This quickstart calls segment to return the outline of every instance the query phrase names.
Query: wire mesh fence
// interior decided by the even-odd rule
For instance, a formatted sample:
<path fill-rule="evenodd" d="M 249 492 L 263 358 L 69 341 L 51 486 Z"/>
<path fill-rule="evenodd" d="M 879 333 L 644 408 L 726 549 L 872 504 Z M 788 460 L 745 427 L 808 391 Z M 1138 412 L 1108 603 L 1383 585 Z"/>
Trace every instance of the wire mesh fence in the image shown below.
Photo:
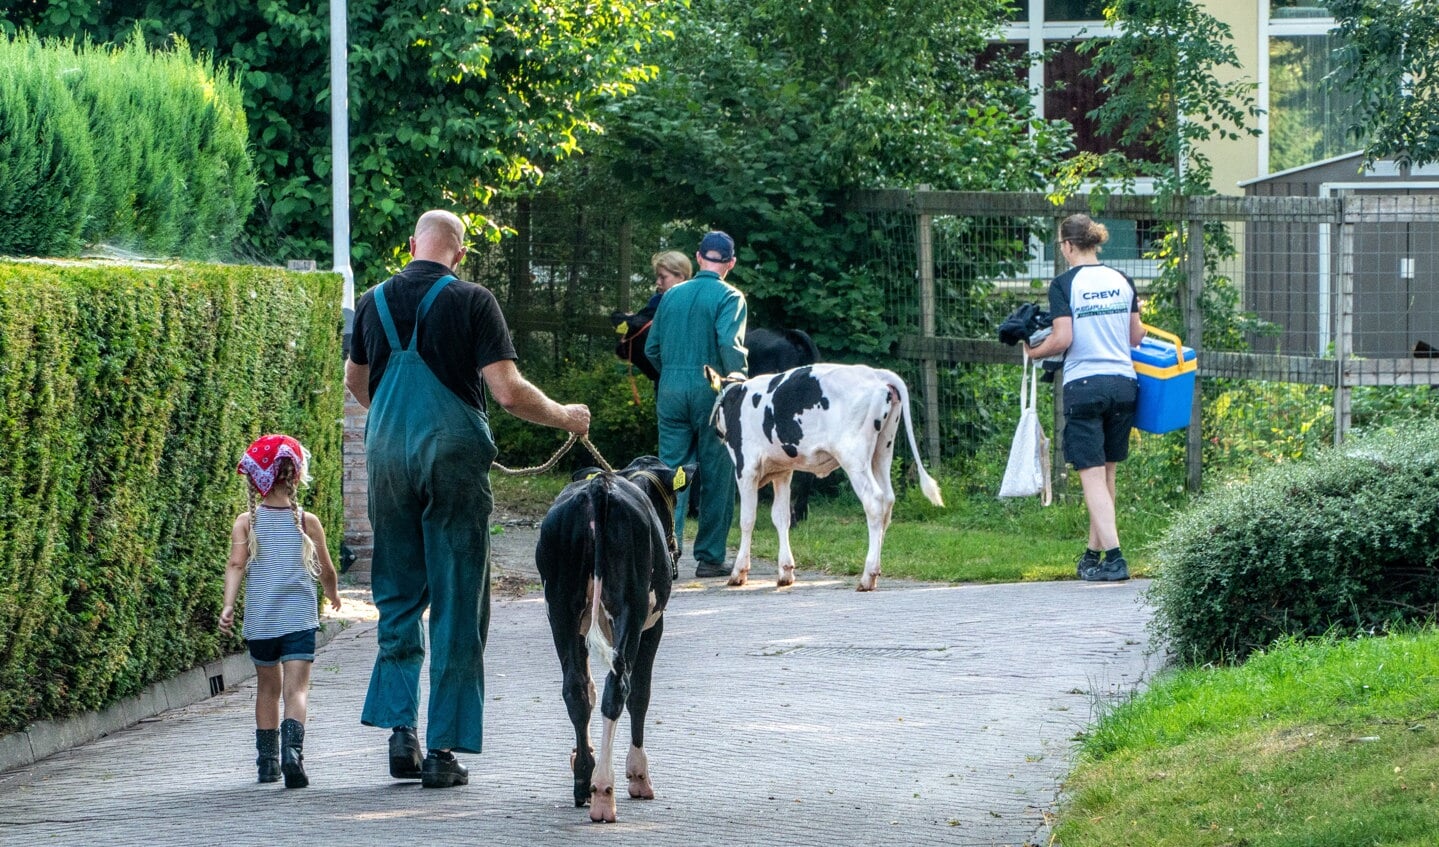
<path fill-rule="evenodd" d="M 997 343 L 995 330 L 1004 316 L 1025 300 L 1047 308 L 1047 282 L 1063 269 L 1054 256 L 1058 222 L 1073 212 L 1089 212 L 1111 231 L 1102 259 L 1135 279 L 1147 320 L 1177 331 L 1199 354 L 1198 422 L 1186 432 L 1156 436 L 1135 432 L 1133 461 L 1164 482 L 1197 487 L 1200 466 L 1228 475 L 1265 463 L 1297 457 L 1342 438 L 1346 430 L 1439 413 L 1433 401 L 1439 373 L 1439 224 L 1439 197 L 1343 192 L 1327 197 L 1194 198 L 1164 202 L 1142 197 L 1109 197 L 1096 212 L 1084 196 L 1056 205 L 1043 196 L 952 192 L 862 192 L 855 201 L 876 235 L 874 265 L 886 279 L 886 309 L 899 327 L 901 368 L 919 389 L 930 456 L 952 465 L 991 465 L 1002 456 L 1017 420 L 1020 350 Z M 1052 398 L 1041 409 L 1053 414 Z"/>
<path fill-rule="evenodd" d="M 860 191 L 851 210 L 867 219 L 874 251 L 868 268 L 884 280 L 886 316 L 899 337 L 892 358 L 870 362 L 900 372 L 910 384 L 924 454 L 963 474 L 998 475 L 1017 421 L 1020 350 L 997 342 L 998 323 L 1023 301 L 1047 306 L 1047 283 L 1064 268 L 1055 247 L 1058 223 L 1071 212 L 1089 212 L 1111 232 L 1101 258 L 1135 279 L 1147 320 L 1176 331 L 1199 355 L 1198 425 L 1166 436 L 1135 432 L 1130 463 L 1164 489 L 1196 488 L 1202 467 L 1211 480 L 1305 454 L 1342 438 L 1348 430 L 1439 413 L 1439 198 L 1415 189 L 1406 193 L 1336 190 L 1324 196 L 1214 197 L 1162 202 L 1150 197 L 1108 196 L 1095 212 L 1086 196 L 1056 204 L 1042 195 L 925 191 Z M 615 358 L 610 312 L 637 310 L 653 291 L 649 257 L 660 248 L 690 252 L 687 238 L 664 226 L 636 224 L 618 207 L 537 196 L 489 212 L 513 233 L 498 243 L 474 245 L 463 273 L 495 291 L 508 317 L 527 373 L 550 374 Z M 1061 428 L 1052 396 L 1042 392 L 1040 412 L 1055 436 Z"/>

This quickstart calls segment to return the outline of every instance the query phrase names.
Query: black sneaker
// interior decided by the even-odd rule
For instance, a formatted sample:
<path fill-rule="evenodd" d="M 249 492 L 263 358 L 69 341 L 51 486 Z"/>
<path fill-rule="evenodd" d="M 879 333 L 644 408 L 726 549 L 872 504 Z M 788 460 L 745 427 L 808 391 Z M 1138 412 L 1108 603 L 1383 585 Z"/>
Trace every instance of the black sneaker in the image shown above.
<path fill-rule="evenodd" d="M 1124 581 L 1130 578 L 1126 560 L 1121 556 L 1101 562 L 1091 568 L 1081 571 L 1080 579 L 1087 581 Z"/>
<path fill-rule="evenodd" d="M 702 562 L 698 562 L 695 574 L 697 578 L 728 577 L 731 573 L 731 569 L 721 564 Z"/>
<path fill-rule="evenodd" d="M 1076 576 L 1085 580 L 1085 572 L 1098 567 L 1101 563 L 1101 553 L 1098 551 L 1086 549 L 1084 553 L 1079 557 L 1076 563 Z"/>
<path fill-rule="evenodd" d="M 421 766 L 421 785 L 426 788 L 443 788 L 468 784 L 468 769 L 450 753 L 431 751 L 425 758 Z"/>
<path fill-rule="evenodd" d="M 422 775 L 420 745 L 415 729 L 408 727 L 395 727 L 389 742 L 389 766 L 392 779 L 420 779 Z"/>

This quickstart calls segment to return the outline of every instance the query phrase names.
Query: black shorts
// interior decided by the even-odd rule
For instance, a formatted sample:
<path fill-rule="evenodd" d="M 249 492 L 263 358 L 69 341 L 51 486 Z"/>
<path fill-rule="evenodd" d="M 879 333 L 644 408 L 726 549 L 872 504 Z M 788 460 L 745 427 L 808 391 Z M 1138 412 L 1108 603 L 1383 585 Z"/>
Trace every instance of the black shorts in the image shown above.
<path fill-rule="evenodd" d="M 265 667 L 272 666 L 288 661 L 313 661 L 316 648 L 316 627 L 282 635 L 274 638 L 252 639 L 247 641 L 247 646 L 253 662 L 256 666 Z"/>
<path fill-rule="evenodd" d="M 1093 376 L 1079 379 L 1064 385 L 1063 396 L 1065 423 L 1063 445 L 1065 458 L 1077 471 L 1125 460 L 1128 454 L 1130 433 L 1136 409 L 1137 380 L 1122 376 Z"/>

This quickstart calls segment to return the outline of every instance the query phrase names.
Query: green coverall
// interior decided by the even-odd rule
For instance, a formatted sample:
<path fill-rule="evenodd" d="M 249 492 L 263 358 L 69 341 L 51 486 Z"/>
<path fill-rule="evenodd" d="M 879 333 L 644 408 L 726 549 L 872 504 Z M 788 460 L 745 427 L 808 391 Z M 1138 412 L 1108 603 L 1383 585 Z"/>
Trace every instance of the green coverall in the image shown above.
<path fill-rule="evenodd" d="M 646 341 L 646 354 L 661 372 L 656 394 L 660 460 L 673 469 L 697 461 L 700 475 L 700 507 L 693 557 L 702 564 L 723 565 L 726 560 L 726 540 L 734 512 L 735 483 L 733 462 L 709 420 L 717 396 L 702 372 L 705 364 L 724 374 L 747 371 L 747 351 L 744 344 L 748 308 L 743 295 L 712 271 L 703 269 L 693 278 L 667 291 L 661 300 Z M 678 497 L 675 516 L 675 533 L 681 544 L 689 490 Z"/>
<path fill-rule="evenodd" d="M 417 726 L 420 673 L 425 655 L 422 615 L 429 607 L 430 679 L 426 729 L 427 748 L 481 753 L 483 718 L 483 649 L 489 621 L 490 598 L 488 521 L 493 505 L 487 470 L 497 451 L 484 412 L 465 403 L 436 377 L 417 350 L 421 321 L 438 293 L 455 278 L 449 275 L 436 281 L 419 306 L 410 345 L 402 347 L 380 285 L 374 302 L 392 352 L 370 406 L 365 439 L 369 479 L 369 513 L 373 527 L 372 592 L 380 614 L 377 655 L 361 717 L 362 724 L 381 727 Z"/>

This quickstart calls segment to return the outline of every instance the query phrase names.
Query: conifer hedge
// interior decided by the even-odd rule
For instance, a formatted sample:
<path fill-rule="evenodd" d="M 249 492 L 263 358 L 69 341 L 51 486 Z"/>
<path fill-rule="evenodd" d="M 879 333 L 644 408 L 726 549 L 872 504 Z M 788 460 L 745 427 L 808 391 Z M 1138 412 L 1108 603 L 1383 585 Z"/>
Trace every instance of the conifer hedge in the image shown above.
<path fill-rule="evenodd" d="M 216 629 L 231 522 L 245 504 L 244 480 L 234 469 L 247 443 L 264 432 L 283 431 L 298 437 L 313 453 L 313 484 L 301 492 L 302 504 L 322 518 L 333 547 L 340 537 L 342 396 L 338 276 L 267 268 L 188 264 L 146 268 L 89 263 L 0 263 L 0 734 L 35 721 L 99 708 L 239 646 L 220 637 Z"/>
<path fill-rule="evenodd" d="M 120 47 L 41 41 L 28 36 L 0 37 L 0 256 L 72 256 L 84 244 L 105 243 L 149 255 L 212 259 L 228 257 L 254 204 L 256 177 L 246 144 L 248 131 L 239 84 L 230 72 L 215 67 L 208 56 L 192 56 L 187 45 L 178 39 L 170 50 L 149 51 L 138 34 Z"/>

